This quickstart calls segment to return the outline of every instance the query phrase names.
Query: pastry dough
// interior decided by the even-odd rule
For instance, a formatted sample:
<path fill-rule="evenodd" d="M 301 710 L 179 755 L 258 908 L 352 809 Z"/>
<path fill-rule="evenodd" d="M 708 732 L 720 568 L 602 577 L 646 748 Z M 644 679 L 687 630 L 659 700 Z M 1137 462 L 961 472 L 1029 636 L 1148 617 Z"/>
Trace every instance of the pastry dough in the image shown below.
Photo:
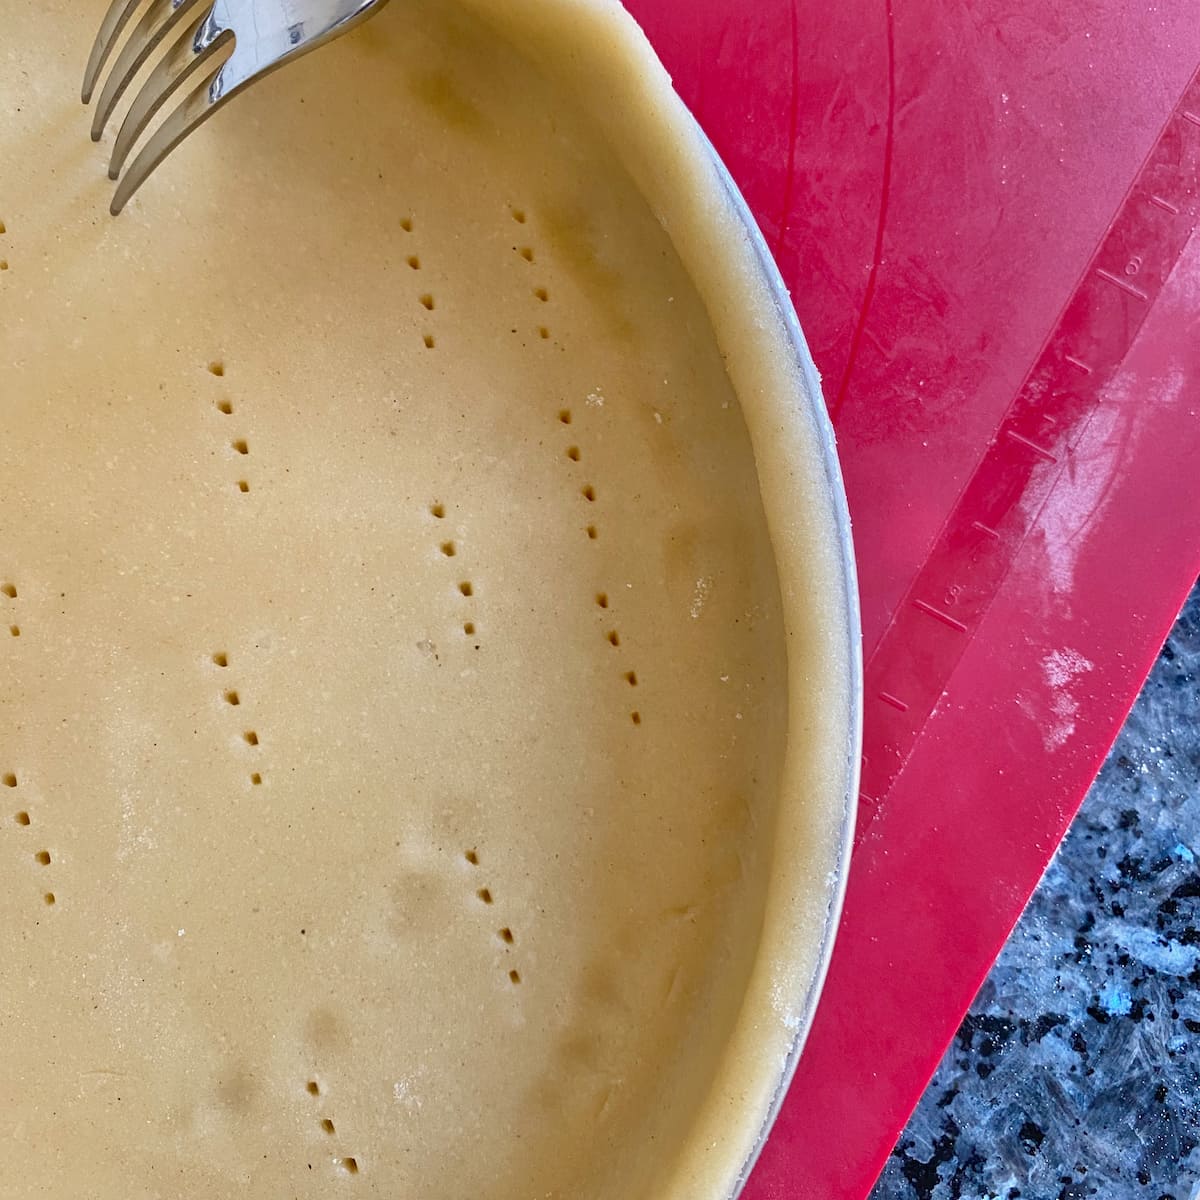
<path fill-rule="evenodd" d="M 176 151 L 119 219 L 76 92 L 100 0 L 0 0 L 0 909 L 0 1196 L 128 1200 L 371 1196 L 450 1200 L 724 1198 L 755 1142 L 818 976 L 837 887 L 852 755 L 850 625 L 831 491 L 785 329 L 718 178 L 654 60 L 616 4 L 578 0 L 398 0 L 362 29 L 252 89 Z"/>

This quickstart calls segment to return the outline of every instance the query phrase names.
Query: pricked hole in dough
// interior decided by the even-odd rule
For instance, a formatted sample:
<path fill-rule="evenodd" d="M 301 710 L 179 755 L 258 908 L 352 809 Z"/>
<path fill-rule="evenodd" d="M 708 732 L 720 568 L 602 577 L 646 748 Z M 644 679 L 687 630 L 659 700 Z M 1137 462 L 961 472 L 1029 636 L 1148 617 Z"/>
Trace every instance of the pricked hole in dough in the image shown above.
<path fill-rule="evenodd" d="M 252 731 L 246 731 L 243 736 L 246 743 L 252 746 L 256 746 L 259 745 L 259 737 L 255 731 L 251 730 Z"/>
<path fill-rule="evenodd" d="M 588 538 L 595 541 L 598 537 L 598 533 L 597 528 L 593 525 L 589 525 L 586 530 Z"/>
<path fill-rule="evenodd" d="M 630 670 L 630 671 L 625 672 L 623 677 L 630 686 L 637 686 L 638 682 L 637 676 L 635 671 Z"/>
<path fill-rule="evenodd" d="M 420 260 L 417 255 L 411 255 L 406 258 L 407 265 L 414 270 L 420 270 L 421 266 Z"/>
<path fill-rule="evenodd" d="M 595 601 L 598 607 L 602 609 L 607 609 L 609 606 L 609 601 L 607 593 L 601 592 L 596 595 Z"/>
<path fill-rule="evenodd" d="M 505 927 L 499 930 L 499 937 L 507 944 L 511 945 L 515 942 L 515 938 L 511 928 Z"/>
<path fill-rule="evenodd" d="M 430 334 L 425 334 L 423 338 L 423 343 L 427 349 L 433 349 L 436 347 L 436 343 L 434 335 Z"/>
<path fill-rule="evenodd" d="M 216 407 L 219 412 L 225 415 L 232 415 L 233 411 L 232 403 L 226 399 L 216 402 Z"/>
<path fill-rule="evenodd" d="M 4 222 L 0 219 L 0 235 L 4 235 L 7 231 Z"/>
<path fill-rule="evenodd" d="M 634 725 L 640 725 L 642 721 L 641 714 L 637 711 L 633 711 L 631 714 L 631 720 Z"/>
<path fill-rule="evenodd" d="M 240 455 L 248 455 L 249 451 L 248 444 L 245 439 L 237 439 L 232 442 L 232 448 Z"/>
<path fill-rule="evenodd" d="M 443 555 L 447 557 L 454 557 L 456 554 L 456 547 L 454 541 L 447 541 L 442 543 L 440 548 Z"/>
<path fill-rule="evenodd" d="M 519 224 L 525 224 L 527 220 L 527 216 L 524 210 L 517 208 L 511 208 L 510 212 L 513 220 Z"/>
<path fill-rule="evenodd" d="M 420 304 L 428 311 L 433 311 L 435 307 L 435 302 L 434 297 L 430 294 L 425 294 L 420 297 Z"/>
<path fill-rule="evenodd" d="M 484 887 L 479 889 L 476 894 L 477 896 L 484 904 L 490 905 L 495 901 L 489 888 Z"/>
<path fill-rule="evenodd" d="M 413 230 L 413 222 L 412 218 L 407 216 L 400 219 L 400 228 L 405 232 L 410 234 Z"/>
<path fill-rule="evenodd" d="M 23 810 L 15 813 L 15 819 L 17 824 L 23 826 L 29 826 L 31 823 L 31 819 L 29 813 Z"/>
<path fill-rule="evenodd" d="M 216 377 L 223 377 L 225 374 L 225 368 L 224 363 L 218 360 L 210 363 L 207 368 L 210 374 Z"/>
<path fill-rule="evenodd" d="M 19 626 L 14 624 L 9 627 L 10 636 L 15 638 L 21 636 L 21 631 Z"/>
<path fill-rule="evenodd" d="M 548 302 L 549 298 L 548 290 L 544 287 L 539 287 L 534 289 L 534 296 L 542 303 Z"/>
<path fill-rule="evenodd" d="M 464 852 L 464 859 L 471 865 L 476 867 L 479 863 L 479 858 L 476 850 L 471 849 Z"/>
<path fill-rule="evenodd" d="M 580 462 L 581 454 L 579 447 L 575 446 L 570 446 L 566 452 L 566 456 L 571 460 L 575 462 Z"/>
<path fill-rule="evenodd" d="M 19 594 L 15 585 L 11 583 L 6 583 L 0 587 L 0 593 L 11 599 L 16 599 Z"/>
<path fill-rule="evenodd" d="M 56 904 L 56 898 L 54 892 L 47 892 L 44 896 L 44 903 L 48 906 L 52 906 Z"/>
<path fill-rule="evenodd" d="M 525 261 L 530 263 L 534 262 L 534 252 L 532 248 L 527 246 L 519 248 L 518 252 Z"/>
<path fill-rule="evenodd" d="M 463 628 L 464 634 L 467 636 L 474 636 L 476 629 L 474 622 L 465 622 Z"/>
<path fill-rule="evenodd" d="M 321 1093 L 321 1089 L 318 1082 L 315 1080 L 310 1080 L 306 1085 L 306 1089 L 309 1094 L 313 1096 L 319 1096 Z"/>
<path fill-rule="evenodd" d="M 50 865 L 52 860 L 49 851 L 45 850 L 37 852 L 34 856 L 35 860 L 41 865 L 46 866 Z"/>
<path fill-rule="evenodd" d="M 572 417 L 570 410 L 566 409 L 559 410 L 558 418 L 561 423 L 571 425 Z"/>
<path fill-rule="evenodd" d="M 521 982 L 521 977 L 519 973 L 516 969 L 513 969 L 508 972 L 509 981 L 514 985 L 519 985 Z"/>
<path fill-rule="evenodd" d="M 607 639 L 612 646 L 617 647 L 620 645 L 620 637 L 618 631 L 612 630 L 607 633 Z"/>
<path fill-rule="evenodd" d="M 231 706 L 236 706 L 240 705 L 240 697 L 237 691 L 232 689 L 224 692 L 224 699 L 227 704 Z"/>
<path fill-rule="evenodd" d="M 581 493 L 588 502 L 594 502 L 596 498 L 595 488 L 592 485 L 588 484 L 581 489 Z"/>
<path fill-rule="evenodd" d="M 333 1136 L 336 1132 L 334 1123 L 329 1117 L 321 1120 L 320 1125 L 323 1131 L 327 1134 Z"/>
<path fill-rule="evenodd" d="M 244 494 L 249 492 L 250 488 L 249 482 L 245 480 L 239 480 L 237 486 L 239 491 Z"/>
<path fill-rule="evenodd" d="M 465 597 L 471 597 L 473 594 L 473 584 L 469 581 L 464 581 L 459 584 L 459 592 Z"/>
<path fill-rule="evenodd" d="M 444 505 L 439 502 L 436 502 L 431 505 L 430 510 L 431 515 L 438 519 L 443 519 L 445 516 L 445 510 Z"/>
<path fill-rule="evenodd" d="M 13 773 L 9 772 L 4 774 L 0 779 L 4 786 L 11 788 L 16 788 L 18 785 L 18 781 L 17 776 Z"/>
<path fill-rule="evenodd" d="M 250 781 L 253 786 L 258 786 L 262 784 L 262 774 L 255 772 L 250 775 Z"/>
<path fill-rule="evenodd" d="M 336 1161 L 342 1170 L 349 1175 L 356 1175 L 359 1171 L 358 1163 L 354 1157 L 344 1157 Z"/>
<path fill-rule="evenodd" d="M 9 269 L 9 265 L 8 260 L 0 259 L 0 271 L 6 271 Z"/>
<path fill-rule="evenodd" d="M 550 335 L 550 332 L 548 328 L 544 326 L 539 326 L 538 331 L 539 337 L 544 340 L 549 339 Z"/>
<path fill-rule="evenodd" d="M 228 655 L 224 652 L 215 652 L 212 656 L 212 661 L 217 667 L 222 668 L 228 667 Z"/>

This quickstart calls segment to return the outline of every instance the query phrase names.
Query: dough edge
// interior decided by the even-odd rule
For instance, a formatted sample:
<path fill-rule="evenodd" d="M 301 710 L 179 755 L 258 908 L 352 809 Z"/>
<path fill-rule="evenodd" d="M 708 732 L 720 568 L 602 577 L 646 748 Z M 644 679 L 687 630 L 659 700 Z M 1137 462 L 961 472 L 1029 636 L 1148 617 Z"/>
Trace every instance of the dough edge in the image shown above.
<path fill-rule="evenodd" d="M 788 736 L 764 926 L 745 998 L 710 1091 L 679 1154 L 661 1166 L 654 1192 L 656 1200 L 723 1200 L 736 1194 L 749 1173 L 795 1072 L 826 974 L 845 891 L 854 826 L 861 747 L 862 652 L 854 563 L 840 470 L 816 371 L 776 267 L 747 208 L 638 24 L 617 0 L 460 0 L 461 4 L 519 46 L 549 77 L 571 88 L 639 186 L 693 279 L 707 309 L 749 431 L 781 587 L 788 661 Z"/>

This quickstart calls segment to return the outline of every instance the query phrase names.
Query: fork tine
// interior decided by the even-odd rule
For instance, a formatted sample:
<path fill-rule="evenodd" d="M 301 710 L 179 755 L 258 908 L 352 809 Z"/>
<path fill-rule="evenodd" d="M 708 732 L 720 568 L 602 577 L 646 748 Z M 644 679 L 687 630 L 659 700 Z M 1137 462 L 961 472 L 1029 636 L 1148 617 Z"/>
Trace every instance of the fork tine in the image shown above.
<path fill-rule="evenodd" d="M 179 143 L 240 89 L 225 90 L 219 86 L 219 76 L 227 63 L 221 62 L 205 74 L 201 82 L 163 121 L 143 146 L 118 184 L 110 208 L 115 217 L 156 168 Z M 192 75 L 213 58 L 221 48 L 235 40 L 230 30 L 218 30 L 211 39 L 200 45 L 206 31 L 203 27 L 190 39 L 181 39 L 184 50 L 167 56 L 173 66 L 165 67 L 167 59 L 155 69 L 155 76 L 162 72 L 162 81 L 149 80 L 144 91 L 148 91 L 151 83 L 159 82 L 159 88 L 147 106 L 146 121 Z"/>
<path fill-rule="evenodd" d="M 98 141 L 120 98 L 147 59 L 164 38 L 199 0 L 153 0 L 124 45 L 101 93 L 92 122 L 91 135 L 93 141 Z"/>
<path fill-rule="evenodd" d="M 112 0 L 101 24 L 89 55 L 81 91 L 81 99 L 85 105 L 89 103 L 100 72 L 108 58 L 117 39 L 142 0 Z"/>
<path fill-rule="evenodd" d="M 207 51 L 216 48 L 210 40 L 198 41 L 201 28 L 208 17 L 202 16 L 191 23 L 156 65 L 133 101 L 118 131 L 108 169 L 109 179 L 116 180 L 132 148 L 153 117 L 170 98 L 207 60 Z"/>

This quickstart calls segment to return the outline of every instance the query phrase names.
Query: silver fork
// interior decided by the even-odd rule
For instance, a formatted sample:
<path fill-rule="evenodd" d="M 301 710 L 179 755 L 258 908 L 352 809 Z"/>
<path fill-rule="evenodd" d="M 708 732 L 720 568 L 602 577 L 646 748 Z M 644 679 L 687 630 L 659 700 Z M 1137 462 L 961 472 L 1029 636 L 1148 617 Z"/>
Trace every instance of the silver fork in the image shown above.
<path fill-rule="evenodd" d="M 177 33 L 133 100 L 119 128 L 109 164 L 109 178 L 119 181 L 110 208 L 115 216 L 169 153 L 226 101 L 273 70 L 335 38 L 381 9 L 387 0 L 207 0 L 151 0 L 124 45 L 102 89 L 92 121 L 91 137 L 98 141 L 123 93 L 157 48 L 171 34 Z M 146 0 L 111 0 L 88 60 L 82 90 L 83 103 L 88 104 L 119 36 Z M 199 73 L 202 78 L 146 141 L 122 178 L 121 171 L 133 147 L 160 109 L 188 80 Z"/>

